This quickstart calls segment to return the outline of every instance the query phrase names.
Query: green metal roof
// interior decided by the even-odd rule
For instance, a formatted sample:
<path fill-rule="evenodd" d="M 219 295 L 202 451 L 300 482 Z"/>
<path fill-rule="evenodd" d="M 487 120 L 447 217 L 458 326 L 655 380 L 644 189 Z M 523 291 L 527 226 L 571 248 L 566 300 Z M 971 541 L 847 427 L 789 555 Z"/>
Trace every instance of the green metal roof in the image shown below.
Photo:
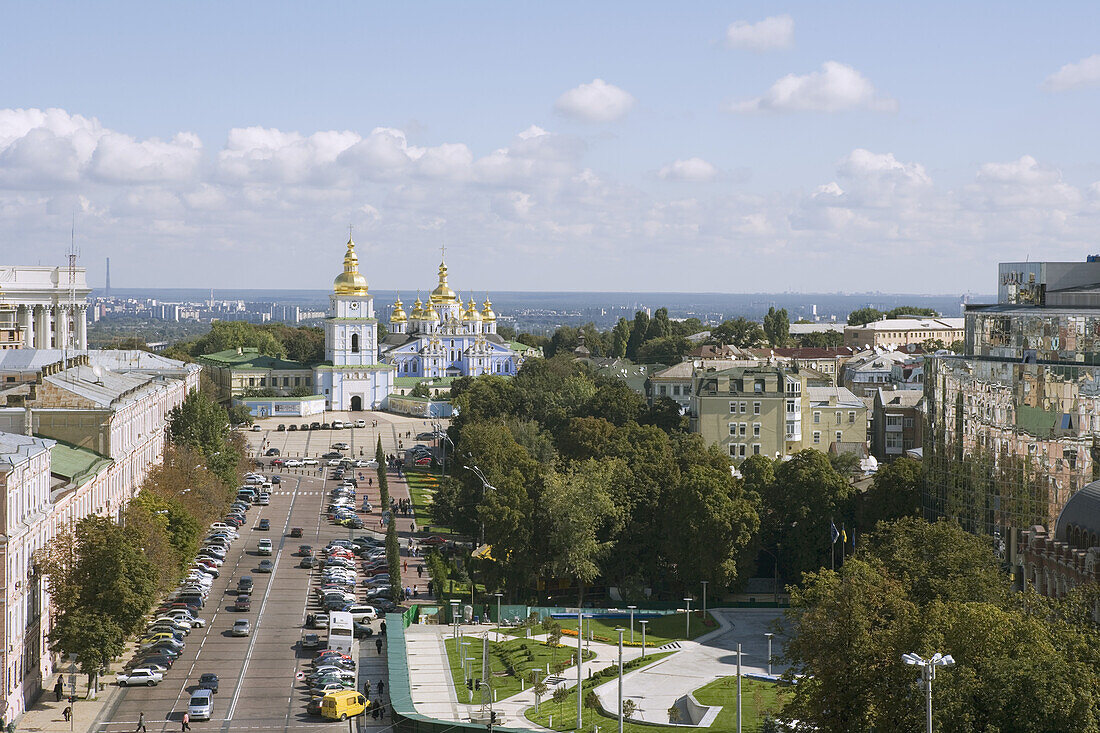
<path fill-rule="evenodd" d="M 61 476 L 77 486 L 83 485 L 105 467 L 111 464 L 113 460 L 88 450 L 68 445 L 59 442 L 51 448 L 51 474 Z"/>
<path fill-rule="evenodd" d="M 197 362 L 213 366 L 234 368 L 243 370 L 248 369 L 305 370 L 310 370 L 309 366 L 301 362 L 282 359 L 261 354 L 257 348 L 249 347 L 242 349 L 240 354 L 235 348 L 196 357 Z"/>

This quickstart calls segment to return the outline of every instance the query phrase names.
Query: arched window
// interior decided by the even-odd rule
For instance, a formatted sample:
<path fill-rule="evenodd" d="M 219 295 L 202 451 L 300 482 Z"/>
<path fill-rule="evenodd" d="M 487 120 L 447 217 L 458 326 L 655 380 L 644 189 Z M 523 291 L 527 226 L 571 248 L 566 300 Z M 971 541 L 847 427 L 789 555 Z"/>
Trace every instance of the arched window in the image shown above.
<path fill-rule="evenodd" d="M 359 353 L 360 350 L 359 345 L 359 334 L 352 334 L 351 341 L 351 349 L 352 353 Z"/>

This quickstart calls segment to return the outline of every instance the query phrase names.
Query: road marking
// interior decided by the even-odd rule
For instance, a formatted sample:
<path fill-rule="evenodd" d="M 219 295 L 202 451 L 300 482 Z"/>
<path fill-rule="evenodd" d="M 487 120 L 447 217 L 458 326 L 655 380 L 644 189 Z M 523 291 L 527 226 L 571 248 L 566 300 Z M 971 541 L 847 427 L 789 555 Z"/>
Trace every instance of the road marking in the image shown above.
<path fill-rule="evenodd" d="M 272 570 L 256 620 L 255 626 L 250 636 L 250 642 L 241 669 L 230 706 L 227 712 L 226 721 L 222 731 L 227 730 L 236 708 L 258 636 L 264 612 L 273 587 L 286 539 L 285 529 L 289 522 L 297 498 L 295 494 L 287 513 L 287 519 L 284 525 L 284 533 L 274 560 Z"/>

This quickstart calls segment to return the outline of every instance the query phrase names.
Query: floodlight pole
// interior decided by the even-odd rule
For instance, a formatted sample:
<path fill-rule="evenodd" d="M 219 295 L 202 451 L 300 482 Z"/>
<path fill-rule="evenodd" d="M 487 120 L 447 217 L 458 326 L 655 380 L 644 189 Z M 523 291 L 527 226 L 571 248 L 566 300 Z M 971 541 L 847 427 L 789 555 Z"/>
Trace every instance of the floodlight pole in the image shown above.
<path fill-rule="evenodd" d="M 630 612 L 630 643 L 633 644 L 634 642 L 634 610 L 638 607 L 635 605 L 627 605 Z"/>

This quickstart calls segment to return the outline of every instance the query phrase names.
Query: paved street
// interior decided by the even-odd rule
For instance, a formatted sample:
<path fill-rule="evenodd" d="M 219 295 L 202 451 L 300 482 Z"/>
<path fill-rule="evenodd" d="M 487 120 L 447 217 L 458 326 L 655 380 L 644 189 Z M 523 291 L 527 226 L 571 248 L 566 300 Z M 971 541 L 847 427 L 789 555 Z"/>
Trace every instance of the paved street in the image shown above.
<path fill-rule="evenodd" d="M 344 723 L 330 723 L 305 713 L 306 691 L 294 678 L 312 656 L 298 650 L 305 614 L 317 608 L 310 605 L 311 570 L 299 568 L 296 552 L 299 543 L 322 547 L 331 539 L 349 537 L 349 530 L 332 524 L 322 512 L 331 483 L 319 469 L 281 469 L 282 484 L 273 487 L 270 506 L 253 506 L 216 579 L 202 614 L 208 625 L 190 633 L 185 651 L 158 687 L 130 688 L 119 691 L 105 712 L 97 731 L 133 731 L 143 711 L 149 731 L 180 730 L 181 717 L 200 674 L 211 671 L 221 678 L 211 721 L 191 723 L 196 730 L 287 730 L 301 728 L 344 730 Z M 253 449 L 278 447 L 283 456 L 319 455 L 330 450 L 332 442 L 344 441 L 353 447 L 347 455 L 373 457 L 379 435 L 388 454 L 415 441 L 400 436 L 429 429 L 423 421 L 370 413 L 370 420 L 379 419 L 378 427 L 331 431 L 281 432 L 267 429 L 246 434 Z M 385 678 L 384 655 L 378 654 L 373 638 L 362 642 L 358 686 Z M 251 612 L 233 611 L 238 578 L 250 574 L 255 582 Z M 358 498 L 367 497 L 375 507 L 374 515 L 362 515 L 369 529 L 351 531 L 355 536 L 377 529 L 379 498 L 377 480 L 372 487 L 361 481 Z M 270 574 L 256 573 L 258 541 L 265 538 L 274 541 L 274 571 Z M 239 638 L 228 633 L 237 618 L 249 618 L 253 627 L 251 637 Z M 407 497 L 407 488 L 390 475 L 391 491 L 396 498 Z M 357 722 L 364 726 L 389 724 L 367 716 Z M 254 529 L 262 517 L 270 520 L 270 531 Z M 302 527 L 302 539 L 289 537 L 291 527 Z M 275 418 L 260 422 L 265 428 L 277 426 Z M 415 578 L 415 564 L 409 563 L 409 576 Z M 399 527 L 404 533 L 409 523 L 400 519 Z M 374 476 L 374 470 L 363 470 L 364 476 Z"/>

